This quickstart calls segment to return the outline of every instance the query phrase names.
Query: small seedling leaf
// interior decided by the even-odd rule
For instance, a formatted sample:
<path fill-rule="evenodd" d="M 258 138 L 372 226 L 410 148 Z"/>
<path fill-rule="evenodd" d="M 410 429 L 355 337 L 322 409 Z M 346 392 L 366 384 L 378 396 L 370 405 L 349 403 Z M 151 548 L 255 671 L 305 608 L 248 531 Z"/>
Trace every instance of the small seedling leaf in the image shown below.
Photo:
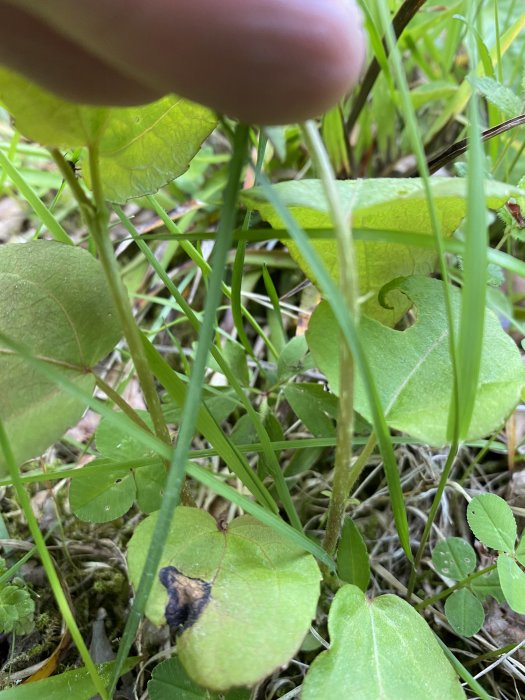
<path fill-rule="evenodd" d="M 313 557 L 292 545 L 272 529 L 247 516 L 237 518 L 224 529 L 207 513 L 196 508 L 178 507 L 175 512 L 170 532 L 146 609 L 146 615 L 155 625 L 171 624 L 178 634 L 177 648 L 180 661 L 193 681 L 214 690 L 224 690 L 237 685 L 252 685 L 280 666 L 287 663 L 300 647 L 315 614 L 319 592 L 320 571 Z M 140 578 L 157 517 L 154 513 L 139 525 L 129 544 L 128 561 L 131 581 L 136 587 Z"/>
<path fill-rule="evenodd" d="M 189 678 L 177 657 L 172 657 L 157 665 L 153 671 L 151 679 L 148 684 L 148 695 L 151 700 L 193 700 L 248 700 L 252 691 L 244 688 L 232 690 L 225 694 L 218 694 L 201 687 L 196 684 Z"/>
<path fill-rule="evenodd" d="M 361 533 L 352 520 L 348 518 L 343 527 L 342 533 L 337 552 L 337 570 L 339 578 L 350 584 L 354 584 L 364 592 L 367 590 L 370 579 L 370 566 L 367 548 Z"/>
<path fill-rule="evenodd" d="M 483 625 L 485 617 L 483 606 L 477 597 L 469 589 L 464 588 L 455 591 L 448 597 L 445 603 L 445 613 L 450 624 L 456 633 L 462 636 L 469 637 L 477 633 Z"/>
<path fill-rule="evenodd" d="M 458 581 L 462 580 L 475 570 L 476 566 L 476 554 L 473 548 L 464 539 L 457 537 L 450 537 L 438 542 L 432 553 L 432 561 L 437 571 L 445 577 Z"/>
<path fill-rule="evenodd" d="M 0 332 L 30 350 L 35 356 L 49 363 L 65 377 L 86 391 L 93 391 L 95 380 L 89 370 L 111 350 L 121 335 L 117 317 L 101 267 L 95 259 L 83 249 L 48 241 L 35 241 L 30 243 L 0 246 Z M 83 402 L 71 397 L 5 346 L 0 342 L 0 413 L 18 464 L 40 454 L 72 425 L 78 421 L 86 407 Z M 4 466 L 3 455 L 0 455 L 0 474 Z"/>
<path fill-rule="evenodd" d="M 525 614 L 525 574 L 515 561 L 511 557 L 506 554 L 500 554 L 497 561 L 497 567 L 501 588 L 507 602 L 511 609 L 520 614 Z"/>
<path fill-rule="evenodd" d="M 514 516 L 509 506 L 504 499 L 494 494 L 483 494 L 473 498 L 470 502 L 467 509 L 467 518 L 469 526 L 476 537 L 486 546 L 504 552 L 513 552 L 517 533 L 517 528 Z"/>
<path fill-rule="evenodd" d="M 374 375 L 388 425 L 432 445 L 440 446 L 447 443 L 448 416 L 452 392 L 452 375 L 449 348 L 448 323 L 441 281 L 424 277 L 410 277 L 399 281 L 397 286 L 414 304 L 417 319 L 406 331 L 394 330 L 364 316 L 360 324 L 360 336 Z M 502 329 L 498 320 L 492 312 L 486 311 L 480 375 L 472 421 L 465 439 L 477 439 L 493 432 L 500 427 L 517 403 L 525 382 L 525 369 L 515 344 Z M 329 305 L 322 301 L 312 316 L 306 336 L 317 365 L 325 374 L 334 393 L 339 394 L 339 353 L 333 350 L 339 346 L 339 330 Z M 368 422 L 372 420 L 368 397 L 361 378 L 356 376 L 355 408 Z M 454 318 L 459 321 L 461 299 L 459 291 L 450 288 Z M 386 294 L 386 302 L 390 302 L 390 294 Z"/>
<path fill-rule="evenodd" d="M 132 473 L 129 469 L 112 471 L 101 469 L 95 472 L 90 470 L 88 474 L 83 475 L 81 471 L 72 479 L 69 496 L 71 511 L 81 520 L 87 522 L 105 523 L 120 517 L 126 513 L 134 503 L 136 495 L 136 488 Z"/>
<path fill-rule="evenodd" d="M 465 696 L 457 677 L 426 622 L 408 603 L 393 595 L 384 595 L 370 601 L 357 586 L 346 585 L 337 592 L 329 613 L 328 623 L 331 645 L 330 650 L 321 653 L 312 664 L 303 685 L 302 700 L 318 700 L 322 698 L 358 698 L 362 700 L 422 700 L 443 700 L 463 700 Z M 428 668 L 432 658 L 432 670 Z"/>
<path fill-rule="evenodd" d="M 411 232 L 426 236 L 432 235 L 432 225 L 423 179 L 374 178 L 369 180 L 337 181 L 336 184 L 345 214 L 352 217 L 352 224 L 355 229 Z M 361 296 L 368 296 L 362 307 L 366 315 L 392 327 L 403 315 L 409 306 L 402 294 L 393 294 L 389 301 L 391 308 L 386 310 L 378 301 L 379 290 L 388 282 L 400 276 L 428 274 L 435 269 L 437 257 L 434 251 L 386 242 L 355 240 L 355 247 Z M 274 186 L 276 193 L 302 228 L 334 228 L 321 182 L 315 179 L 280 183 Z M 437 209 L 443 237 L 448 237 L 457 229 L 466 213 L 466 179 L 441 177 L 431 179 L 434 205 Z M 520 189 L 507 184 L 489 180 L 484 183 L 486 207 L 498 210 L 508 199 L 520 195 Z M 283 222 L 266 199 L 262 189 L 256 188 L 243 194 L 244 201 L 259 212 L 275 228 L 283 228 Z M 334 240 L 312 240 L 318 255 L 334 279 L 338 278 L 339 260 L 335 236 Z M 290 252 L 305 274 L 315 283 L 315 276 L 295 243 L 287 240 L 286 244 Z"/>

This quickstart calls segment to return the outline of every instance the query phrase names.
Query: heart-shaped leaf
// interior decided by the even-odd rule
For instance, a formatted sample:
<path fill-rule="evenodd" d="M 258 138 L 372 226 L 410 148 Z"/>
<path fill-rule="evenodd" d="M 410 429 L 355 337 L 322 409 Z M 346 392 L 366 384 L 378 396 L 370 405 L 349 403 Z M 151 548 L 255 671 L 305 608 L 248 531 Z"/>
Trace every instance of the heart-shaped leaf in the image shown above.
<path fill-rule="evenodd" d="M 345 214 L 352 217 L 352 227 L 366 231 L 383 230 L 415 233 L 428 236 L 433 233 L 423 180 L 416 178 L 375 178 L 369 180 L 337 181 L 336 184 Z M 437 258 L 434 251 L 386 242 L 355 240 L 355 247 L 360 293 L 368 297 L 363 306 L 364 313 L 392 327 L 408 308 L 406 299 L 400 294 L 391 295 L 388 310 L 379 304 L 377 296 L 380 289 L 396 277 L 431 273 L 435 268 Z M 322 184 L 315 179 L 280 183 L 274 186 L 275 193 L 303 228 L 333 228 Z M 438 212 L 443 236 L 449 237 L 458 227 L 466 213 L 466 179 L 440 177 L 430 179 L 434 202 Z M 494 181 L 485 181 L 485 203 L 488 208 L 499 209 L 509 198 L 524 194 L 517 187 Z M 256 188 L 244 194 L 242 198 L 275 228 L 283 228 L 283 222 L 266 199 L 262 189 Z M 335 239 L 312 241 L 317 253 L 334 279 L 338 277 L 339 258 Z M 315 276 L 295 244 L 287 239 L 286 246 L 305 274 L 315 283 Z"/>
<path fill-rule="evenodd" d="M 67 147 L 97 146 L 103 189 L 107 199 L 117 202 L 155 192 L 162 186 L 184 172 L 202 143 L 216 125 L 217 119 L 212 111 L 172 95 L 141 107 L 115 108 L 83 106 L 60 98 L 15 73 L 0 67 L 0 99 L 15 118 L 17 128 L 26 136 L 47 146 Z"/>
<path fill-rule="evenodd" d="M 416 318 L 414 324 L 405 331 L 396 331 L 366 317 L 360 323 L 360 336 L 376 380 L 379 393 L 388 425 L 432 445 L 444 445 L 447 441 L 448 417 L 452 391 L 452 374 L 449 353 L 448 324 L 441 281 L 423 277 L 410 277 L 399 281 L 398 287 L 415 304 Z M 503 330 L 494 314 L 487 310 L 486 314 L 479 382 L 473 415 L 466 439 L 478 439 L 499 428 L 518 402 L 525 380 L 525 369 L 516 346 Z M 339 330 L 330 307 L 324 301 L 317 308 L 312 317 L 306 334 L 309 346 L 318 366 L 326 375 L 333 393 L 339 394 Z M 370 422 L 371 414 L 366 393 L 361 380 L 357 376 L 355 394 L 355 409 Z M 458 290 L 450 289 L 454 319 L 459 320 L 461 298 Z"/>
<path fill-rule="evenodd" d="M 486 546 L 504 552 L 513 552 L 517 534 L 517 528 L 516 521 L 510 507 L 504 499 L 494 494 L 483 494 L 473 498 L 468 505 L 467 512 L 467 518 L 469 526 L 476 537 Z"/>
<path fill-rule="evenodd" d="M 337 592 L 329 613 L 328 623 L 331 645 L 329 650 L 321 653 L 312 664 L 303 685 L 302 700 L 319 700 L 323 698 L 355 698 L 361 700 L 437 700 L 463 700 L 465 696 L 457 677 L 426 622 L 408 603 L 393 595 L 384 595 L 370 601 L 357 586 L 346 585 Z M 429 659 L 432 659 L 432 672 L 429 674 Z"/>
<path fill-rule="evenodd" d="M 320 571 L 313 557 L 292 545 L 272 529 L 247 516 L 238 518 L 222 529 L 209 514 L 196 508 L 178 507 L 175 512 L 162 560 L 146 609 L 147 617 L 157 625 L 168 623 L 178 631 L 177 649 L 180 660 L 191 678 L 198 684 L 217 690 L 224 690 L 235 685 L 252 685 L 289 661 L 300 647 L 315 613 L 319 592 Z M 158 515 L 153 514 L 140 524 L 129 543 L 128 560 L 130 576 L 134 586 L 138 584 Z"/>
<path fill-rule="evenodd" d="M 52 242 L 37 241 L 25 244 L 0 246 L 0 333 L 30 349 L 34 355 L 51 364 L 67 378 L 88 392 L 93 390 L 95 381 L 89 370 L 112 349 L 120 336 L 119 324 L 101 266 L 89 253 L 79 248 Z M 79 419 L 86 407 L 83 402 L 71 397 L 29 365 L 0 340 L 0 417 L 4 423 L 17 462 L 22 462 L 41 453 Z M 0 453 L 0 471 L 5 463 Z"/>

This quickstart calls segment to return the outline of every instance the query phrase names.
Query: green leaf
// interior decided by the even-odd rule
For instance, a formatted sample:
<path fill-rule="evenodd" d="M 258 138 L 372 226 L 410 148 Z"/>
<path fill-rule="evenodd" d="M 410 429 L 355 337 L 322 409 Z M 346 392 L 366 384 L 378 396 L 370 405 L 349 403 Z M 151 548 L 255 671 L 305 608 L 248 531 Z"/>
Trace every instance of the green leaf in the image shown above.
<path fill-rule="evenodd" d="M 366 545 L 360 531 L 351 519 L 347 518 L 343 527 L 340 541 L 337 552 L 337 570 L 339 578 L 350 584 L 354 584 L 364 592 L 367 590 L 370 579 L 370 566 L 368 553 Z"/>
<path fill-rule="evenodd" d="M 7 689 L 0 692 L 0 700 L 43 700 L 64 700 L 64 698 L 73 698 L 74 692 L 74 700 L 89 700 L 97 694 L 88 671 L 84 668 L 73 669 L 62 674 L 27 684 L 19 685 Z M 97 669 L 104 682 L 108 685 L 115 662 L 110 662 L 97 665 Z M 129 672 L 140 660 L 136 657 L 127 659 L 122 670 L 122 674 Z"/>
<path fill-rule="evenodd" d="M 433 233 L 422 179 L 375 178 L 370 180 L 340 181 L 336 183 L 345 213 L 352 216 L 353 229 L 401 231 L 429 236 Z M 356 240 L 355 247 L 361 296 L 369 295 L 362 308 L 365 314 L 392 327 L 407 310 L 407 300 L 400 294 L 389 299 L 390 310 L 382 307 L 378 300 L 379 290 L 388 282 L 398 277 L 419 274 L 428 274 L 434 271 L 437 257 L 434 251 L 384 242 Z M 321 183 L 315 179 L 280 183 L 274 186 L 275 191 L 302 228 L 332 228 L 331 219 Z M 434 202 L 440 216 L 443 236 L 448 237 L 457 229 L 466 213 L 466 179 L 439 177 L 430 180 Z M 262 189 L 256 187 L 243 195 L 245 203 L 257 210 L 274 228 L 283 228 L 283 222 L 265 198 Z M 520 189 L 495 181 L 485 181 L 485 203 L 488 208 L 498 209 L 511 197 L 519 195 Z M 338 277 L 339 258 L 335 240 L 311 241 L 318 255 L 334 279 Z M 315 283 L 315 276 L 296 245 L 290 241 L 285 242 L 291 254 L 306 275 Z"/>
<path fill-rule="evenodd" d="M 179 658 L 189 675 L 196 683 L 218 691 L 237 685 L 252 685 L 289 661 L 299 648 L 315 613 L 319 592 L 320 572 L 314 559 L 284 538 L 272 528 L 262 525 L 250 516 L 238 517 L 223 530 L 207 512 L 193 508 L 179 507 L 175 512 L 159 570 L 146 609 L 146 615 L 155 624 L 160 625 L 169 622 L 179 633 L 177 644 Z M 131 582 L 137 586 L 157 517 L 155 513 L 140 524 L 129 543 L 128 560 Z"/>
<path fill-rule="evenodd" d="M 456 633 L 462 636 L 469 637 L 477 633 L 483 625 L 485 617 L 483 606 L 479 600 L 472 592 L 465 588 L 463 588 L 453 592 L 447 599 L 445 603 L 445 613 L 449 622 Z"/>
<path fill-rule="evenodd" d="M 155 192 L 161 187 L 183 173 L 204 140 L 216 125 L 216 117 L 210 110 L 175 96 L 168 96 L 142 107 L 114 108 L 83 106 L 58 97 L 15 73 L 0 67 L 0 99 L 15 118 L 17 127 L 22 134 L 45 145 L 68 148 L 87 146 L 97 146 L 104 192 L 107 199 L 117 202 Z"/>
<path fill-rule="evenodd" d="M 393 595 L 381 595 L 370 602 L 358 587 L 347 585 L 338 591 L 330 609 L 328 623 L 331 645 L 330 650 L 321 653 L 313 662 L 303 684 L 302 700 L 319 700 L 323 698 L 355 698 L 361 700 L 438 700 L 461 700 L 465 696 L 457 677 L 426 622 L 408 603 Z"/>
<path fill-rule="evenodd" d="M 511 118 L 522 114 L 523 101 L 511 90 L 492 78 L 486 76 L 482 77 L 474 76 L 470 76 L 469 81 L 486 99 L 497 107 L 506 115 Z"/>
<path fill-rule="evenodd" d="M 104 470 L 100 469 L 84 475 L 80 473 L 72 479 L 69 495 L 70 508 L 76 517 L 85 522 L 102 523 L 108 522 L 124 515 L 134 503 L 136 495 L 136 488 L 132 473 L 129 469 Z"/>
<path fill-rule="evenodd" d="M 505 599 L 499 581 L 499 575 L 497 570 L 492 570 L 472 580 L 470 586 L 471 589 L 482 602 L 490 595 L 499 603 L 503 603 Z"/>
<path fill-rule="evenodd" d="M 0 333 L 15 340 L 49 363 L 65 377 L 87 392 L 92 392 L 95 381 L 89 370 L 113 348 L 121 335 L 116 314 L 100 264 L 87 252 L 79 248 L 46 241 L 35 241 L 30 243 L 0 246 Z M 72 398 L 53 383 L 43 378 L 39 372 L 4 346 L 0 340 L 0 413 L 18 464 L 40 454 L 72 425 L 78 421 L 86 407 L 83 402 Z M 0 454 L 0 473 L 4 473 L 4 458 Z"/>
<path fill-rule="evenodd" d="M 306 340 L 304 336 L 296 336 L 287 343 L 279 356 L 277 366 L 277 374 L 278 378 L 281 382 L 303 372 L 312 367 L 311 358 L 308 357 L 308 348 Z"/>
<path fill-rule="evenodd" d="M 468 505 L 467 512 L 467 519 L 470 528 L 478 540 L 488 547 L 505 552 L 513 552 L 517 533 L 517 528 L 515 519 L 511 509 L 504 499 L 494 494 L 483 494 L 473 498 Z"/>
<path fill-rule="evenodd" d="M 147 514 L 159 509 L 166 478 L 166 470 L 162 464 L 157 464 L 146 467 L 139 466 L 147 459 L 154 456 L 153 452 L 144 449 L 141 442 L 127 431 L 116 429 L 107 419 L 103 419 L 97 429 L 95 436 L 96 445 L 99 452 L 105 457 L 117 461 L 134 461 L 136 466 L 125 489 L 127 500 L 132 499 L 127 509 L 110 518 L 107 510 L 96 513 L 90 513 L 90 518 L 105 515 L 108 520 L 89 520 L 93 522 L 105 522 L 121 515 L 131 506 L 135 497 L 141 510 Z M 103 503 L 102 487 L 104 483 L 108 489 L 114 490 L 114 480 L 111 475 L 106 479 L 103 474 L 96 473 L 91 477 L 99 483 L 101 501 L 101 505 L 108 505 Z M 152 421 L 147 411 L 137 411 L 139 416 L 152 430 Z M 118 505 L 114 500 L 114 496 L 108 495 L 108 503 L 114 503 L 115 513 L 120 509 L 124 508 L 124 500 L 120 500 Z M 77 513 L 81 519 L 89 519 L 84 517 Z M 124 497 L 124 488 L 120 493 Z M 133 489 L 130 484 L 134 480 Z M 74 482 L 70 488 L 74 489 Z"/>
<path fill-rule="evenodd" d="M 148 697 L 152 700 L 194 700 L 249 700 L 252 691 L 244 688 L 236 689 L 225 694 L 219 694 L 212 692 L 197 685 L 188 677 L 178 658 L 174 656 L 157 665 L 153 671 L 151 679 L 148 684 Z"/>
<path fill-rule="evenodd" d="M 317 437 L 335 437 L 335 426 L 332 418 L 335 399 L 332 395 L 325 391 L 321 385 L 308 383 L 295 383 L 286 385 L 283 391 L 285 397 L 294 412 L 312 434 Z"/>
<path fill-rule="evenodd" d="M 35 606 L 34 602 L 29 591 L 21 586 L 13 585 L 0 586 L 0 632 L 5 633 L 26 634 L 32 631 Z"/>
<path fill-rule="evenodd" d="M 520 614 L 525 614 L 525 574 L 522 570 L 512 558 L 506 554 L 500 554 L 497 561 L 497 567 L 501 588 L 507 602 L 511 609 Z"/>
<path fill-rule="evenodd" d="M 204 107 L 175 96 L 169 96 L 143 107 L 111 109 L 106 128 L 99 144 L 100 167 L 104 193 L 108 200 L 121 203 L 130 198 L 155 193 L 163 186 L 186 171 L 191 160 L 205 139 L 215 127 L 217 121 L 214 113 Z"/>
<path fill-rule="evenodd" d="M 405 331 L 396 331 L 366 317 L 361 320 L 360 335 L 373 371 L 388 425 L 432 445 L 440 446 L 447 443 L 447 427 L 452 388 L 452 376 L 449 352 L 448 325 L 441 281 L 423 277 L 412 277 L 396 281 L 396 286 L 415 304 L 416 318 L 414 324 Z M 493 432 L 500 427 L 517 403 L 525 382 L 525 370 L 515 344 L 504 332 L 494 314 L 487 310 L 484 330 L 480 377 L 473 417 L 465 440 L 477 439 Z M 332 312 L 326 302 L 322 302 L 312 316 L 306 336 L 317 366 L 324 372 L 334 393 L 339 394 L 339 353 L 333 350 L 339 346 L 339 331 Z M 361 377 L 357 376 L 355 392 L 355 408 L 368 422 L 373 419 Z M 450 288 L 454 318 L 458 322 L 461 299 L 459 290 Z M 390 303 L 390 292 L 385 300 Z"/>
<path fill-rule="evenodd" d="M 476 554 L 470 544 L 463 539 L 458 537 L 450 537 L 438 542 L 432 553 L 432 561 L 437 571 L 445 577 L 458 581 L 462 580 L 475 570 L 477 561 Z"/>

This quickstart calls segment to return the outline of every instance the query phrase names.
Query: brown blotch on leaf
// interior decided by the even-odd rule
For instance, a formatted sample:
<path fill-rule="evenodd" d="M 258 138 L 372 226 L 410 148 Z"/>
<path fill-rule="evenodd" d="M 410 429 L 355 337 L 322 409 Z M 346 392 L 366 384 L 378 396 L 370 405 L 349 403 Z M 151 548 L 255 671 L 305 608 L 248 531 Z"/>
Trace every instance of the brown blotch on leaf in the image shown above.
<path fill-rule="evenodd" d="M 210 600 L 211 590 L 211 584 L 198 578 L 189 577 L 183 574 L 175 566 L 168 566 L 161 569 L 159 573 L 160 582 L 166 587 L 169 598 L 165 611 L 165 617 L 169 626 L 176 629 L 178 635 L 193 625 L 197 620 Z"/>

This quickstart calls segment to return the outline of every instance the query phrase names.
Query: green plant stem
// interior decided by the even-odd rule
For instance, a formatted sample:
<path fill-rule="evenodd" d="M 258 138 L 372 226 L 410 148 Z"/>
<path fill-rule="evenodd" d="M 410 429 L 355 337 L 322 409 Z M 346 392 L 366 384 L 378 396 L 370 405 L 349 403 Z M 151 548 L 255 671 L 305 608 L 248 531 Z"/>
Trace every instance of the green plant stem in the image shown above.
<path fill-rule="evenodd" d="M 244 164 L 247 150 L 249 131 L 247 126 L 239 126 L 235 132 L 234 149 L 224 196 L 224 206 L 218 230 L 216 246 L 214 250 L 212 273 L 209 281 L 198 345 L 192 369 L 183 416 L 165 488 L 163 499 L 133 604 L 126 625 L 115 663 L 110 690 L 110 696 L 114 692 L 117 681 L 134 639 L 151 590 L 170 528 L 174 510 L 178 504 L 180 489 L 183 482 L 201 402 L 202 388 L 208 355 L 216 324 L 216 313 L 220 300 L 222 283 L 228 252 L 232 243 L 240 178 Z"/>
<path fill-rule="evenodd" d="M 330 556 L 334 554 L 342 529 L 346 502 L 350 489 L 350 480 L 352 473 L 353 426 L 354 416 L 354 361 L 350 350 L 346 342 L 340 342 L 340 384 L 339 411 L 337 423 L 337 441 L 333 485 L 327 519 L 327 523 L 323 546 Z M 321 180 L 335 229 L 339 259 L 339 286 L 342 299 L 357 326 L 359 319 L 359 306 L 357 272 L 350 219 L 345 217 L 335 183 L 335 177 L 327 154 L 315 124 L 309 120 L 302 127 L 303 136 Z"/>
<path fill-rule="evenodd" d="M 136 369 L 142 391 L 153 422 L 156 435 L 166 443 L 170 445 L 170 437 L 162 411 L 160 402 L 144 351 L 139 331 L 132 313 L 127 293 L 121 278 L 118 265 L 108 233 L 108 213 L 100 180 L 98 152 L 94 147 L 89 149 L 89 159 L 95 207 L 91 207 L 85 211 L 90 231 L 95 243 L 117 311 L 127 344 Z"/>
<path fill-rule="evenodd" d="M 19 471 L 2 421 L 0 419 L 0 446 L 3 452 L 13 485 L 16 491 L 18 501 L 25 515 L 29 529 L 33 538 L 58 607 L 67 627 L 93 682 L 95 688 L 103 700 L 109 700 L 104 684 L 89 653 L 65 596 L 43 536 L 40 530 L 28 495 L 21 480 Z"/>
<path fill-rule="evenodd" d="M 95 380 L 97 385 L 115 405 L 141 428 L 147 432 L 151 432 L 149 427 L 136 412 L 120 395 L 120 394 L 116 391 L 99 376 L 95 375 Z"/>
<path fill-rule="evenodd" d="M 489 572 L 496 569 L 497 564 L 493 564 L 472 574 L 448 588 L 433 596 L 423 600 L 415 606 L 416 610 L 420 611 L 440 600 L 446 597 L 454 591 L 469 585 L 472 581 Z"/>
<path fill-rule="evenodd" d="M 407 597 L 410 602 L 410 600 L 414 591 L 417 574 L 417 570 L 421 562 L 431 529 L 436 515 L 452 468 L 457 454 L 459 442 L 455 441 L 451 446 L 449 452 L 438 486 L 436 493 L 432 502 L 430 510 L 414 561 L 414 566 L 411 572 L 407 589 Z"/>
<path fill-rule="evenodd" d="M 435 634 L 435 637 L 446 656 L 456 671 L 456 672 L 478 696 L 480 700 L 491 700 L 491 697 L 465 667 L 455 656 L 444 642 Z"/>

